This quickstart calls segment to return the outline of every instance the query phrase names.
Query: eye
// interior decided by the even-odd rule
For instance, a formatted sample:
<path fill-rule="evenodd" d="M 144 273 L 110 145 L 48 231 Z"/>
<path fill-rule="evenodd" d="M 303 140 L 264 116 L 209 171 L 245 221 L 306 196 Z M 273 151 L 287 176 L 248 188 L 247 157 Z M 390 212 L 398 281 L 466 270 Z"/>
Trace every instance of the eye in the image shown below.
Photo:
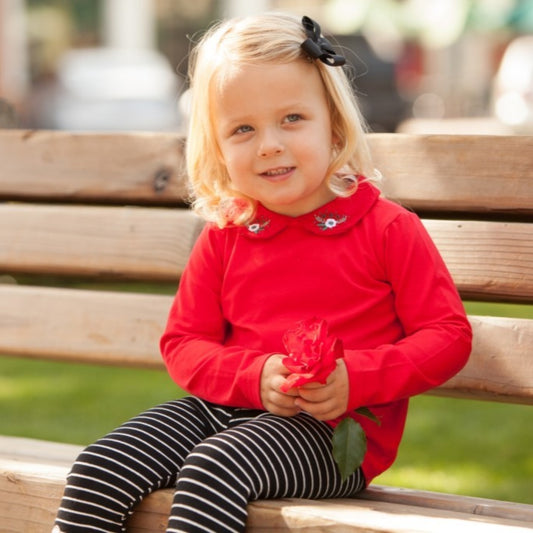
<path fill-rule="evenodd" d="M 285 122 L 287 122 L 291 123 L 296 122 L 302 119 L 302 116 L 299 114 L 295 113 L 291 113 L 285 117 Z"/>
<path fill-rule="evenodd" d="M 253 129 L 251 126 L 247 125 L 243 125 L 241 126 L 240 126 L 234 130 L 233 134 L 242 134 L 251 132 Z"/>

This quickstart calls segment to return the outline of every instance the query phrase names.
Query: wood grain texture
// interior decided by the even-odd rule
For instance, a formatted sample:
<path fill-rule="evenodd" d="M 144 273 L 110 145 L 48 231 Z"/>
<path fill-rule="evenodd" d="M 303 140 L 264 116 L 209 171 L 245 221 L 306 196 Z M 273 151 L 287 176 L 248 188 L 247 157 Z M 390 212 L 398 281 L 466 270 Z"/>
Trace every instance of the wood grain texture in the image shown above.
<path fill-rule="evenodd" d="M 315 501 L 292 499 L 252 502 L 249 506 L 247 533 L 268 533 L 294 531 L 319 532 L 327 531 L 356 533 L 365 532 L 431 533 L 450 532 L 449 528 L 476 533 L 525 533 L 533 523 L 533 506 L 501 502 L 478 498 L 469 498 L 414 491 L 401 492 L 396 489 L 378 486 L 363 493 L 361 498 Z M 3 533 L 49 533 L 62 492 L 69 467 L 82 447 L 8 437 L 0 437 L 0 512 Z M 164 531 L 172 498 L 172 488 L 154 492 L 142 502 L 128 523 L 128 533 L 143 533 Z"/>
<path fill-rule="evenodd" d="M 177 281 L 187 261 L 192 247 L 203 224 L 190 210 L 175 208 L 111 207 L 15 204 L 0 204 L 0 269 L 4 271 L 71 275 L 144 280 Z"/>
<path fill-rule="evenodd" d="M 500 300 L 533 302 L 533 240 L 531 236 L 531 225 L 524 223 L 500 222 L 487 222 L 476 220 L 460 221 L 423 219 L 424 224 L 440 252 L 450 272 L 459 291 L 464 298 L 494 301 Z"/>
<path fill-rule="evenodd" d="M 382 189 L 387 196 L 410 208 L 424 210 L 464 211 L 482 213 L 499 212 L 533 214 L 533 188 L 531 184 L 533 173 L 533 136 L 433 135 L 372 134 L 368 136 L 375 165 L 383 175 Z"/>
<path fill-rule="evenodd" d="M 453 221 L 424 219 L 424 224 L 440 252 L 461 294 L 464 298 L 494 301 L 500 300 L 533 302 L 533 240 L 531 236 L 531 225 L 526 223 L 470 221 Z"/>
<path fill-rule="evenodd" d="M 23 204 L 0 204 L 0 269 L 9 272 L 60 274 L 143 280 L 176 281 L 186 263 L 195 240 L 204 224 L 188 209 L 159 209 L 136 207 L 53 206 Z M 533 242 L 530 225 L 524 223 L 436 220 L 424 220 L 425 225 L 444 258 L 463 297 L 488 300 L 533 301 Z"/>
<path fill-rule="evenodd" d="M 446 510 L 451 510 L 463 513 L 501 518 L 510 518 L 527 522 L 533 523 L 533 505 L 458 495 L 421 490 L 410 489 L 372 484 L 369 488 L 361 492 L 358 497 L 362 499 L 373 500 Z"/>
<path fill-rule="evenodd" d="M 468 364 L 455 376 L 433 392 L 439 394 L 462 398 L 481 399 L 489 399 L 495 401 L 509 401 L 533 405 L 533 320 L 499 317 L 469 316 L 473 331 L 473 348 Z"/>
<path fill-rule="evenodd" d="M 122 201 L 163 203 L 181 201 L 187 196 L 183 147 L 186 139 L 174 133 L 77 133 L 57 131 L 0 130 L 0 198 L 52 199 L 66 201 Z M 411 208 L 425 210 L 485 212 L 533 213 L 533 190 L 531 186 L 533 171 L 533 136 L 421 135 L 386 134 L 367 134 L 376 167 L 384 176 L 382 187 L 386 195 Z"/>
<path fill-rule="evenodd" d="M 32 357 L 127 366 L 163 368 L 158 345 L 172 300 L 170 296 L 0 285 L 0 353 Z M 471 316 L 470 320 L 474 331 L 473 352 L 467 365 L 461 372 L 433 393 L 461 397 L 490 399 L 509 402 L 533 404 L 533 320 Z"/>
<path fill-rule="evenodd" d="M 0 285 L 0 353 L 31 357 L 139 367 L 163 368 L 159 350 L 159 339 L 163 331 L 172 300 L 171 296 L 127 293 Z"/>
<path fill-rule="evenodd" d="M 76 133 L 61 131 L 0 130 L 0 198 L 52 199 L 66 201 L 108 201 L 167 203 L 181 202 L 187 195 L 183 152 L 185 139 L 175 134 L 165 133 Z"/>

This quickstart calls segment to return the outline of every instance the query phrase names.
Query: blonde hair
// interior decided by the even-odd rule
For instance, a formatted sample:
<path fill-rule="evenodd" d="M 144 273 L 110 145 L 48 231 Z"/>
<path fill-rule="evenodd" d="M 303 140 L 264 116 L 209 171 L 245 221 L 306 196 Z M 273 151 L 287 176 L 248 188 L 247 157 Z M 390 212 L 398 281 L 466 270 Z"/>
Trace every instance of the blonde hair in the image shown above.
<path fill-rule="evenodd" d="M 220 82 L 229 67 L 244 64 L 285 63 L 310 60 L 301 47 L 306 35 L 300 19 L 285 13 L 265 13 L 259 15 L 229 20 L 215 25 L 206 32 L 191 53 L 189 68 L 191 99 L 189 130 L 186 151 L 187 169 L 196 212 L 206 219 L 215 222 L 221 227 L 229 224 L 246 224 L 255 214 L 256 202 L 233 189 L 229 175 L 221 159 L 213 122 L 212 97 L 215 84 Z M 327 177 L 330 189 L 337 195 L 348 196 L 355 192 L 357 181 L 346 177 L 350 174 L 371 177 L 374 171 L 365 137 L 365 126 L 349 80 L 343 68 L 328 66 L 315 59 L 315 64 L 324 85 L 331 117 L 332 137 L 337 139 Z"/>

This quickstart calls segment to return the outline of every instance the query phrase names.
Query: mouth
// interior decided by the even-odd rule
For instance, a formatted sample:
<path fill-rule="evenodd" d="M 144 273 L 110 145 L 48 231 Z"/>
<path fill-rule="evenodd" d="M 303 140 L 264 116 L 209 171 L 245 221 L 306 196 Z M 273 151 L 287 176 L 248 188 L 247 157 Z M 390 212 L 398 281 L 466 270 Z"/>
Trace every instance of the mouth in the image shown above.
<path fill-rule="evenodd" d="M 266 171 L 259 174 L 261 177 L 266 178 L 272 181 L 275 181 L 287 178 L 294 171 L 295 167 L 278 167 L 276 168 L 270 169 Z"/>

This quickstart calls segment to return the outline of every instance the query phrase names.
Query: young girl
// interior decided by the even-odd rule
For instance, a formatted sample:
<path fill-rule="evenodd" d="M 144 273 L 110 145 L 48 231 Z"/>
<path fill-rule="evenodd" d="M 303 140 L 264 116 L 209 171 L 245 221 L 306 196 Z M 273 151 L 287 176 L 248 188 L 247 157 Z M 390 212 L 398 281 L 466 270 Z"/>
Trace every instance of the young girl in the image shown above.
<path fill-rule="evenodd" d="M 59 531 L 125 531 L 125 521 L 141 498 L 161 487 L 176 487 L 167 531 L 237 532 L 245 530 L 248 501 L 270 498 L 332 498 L 354 496 L 394 462 L 403 429 L 409 397 L 441 384 L 465 365 L 471 346 L 471 331 L 460 300 L 441 257 L 416 216 L 380 196 L 368 178 L 374 174 L 358 109 L 343 67 L 344 57 L 337 55 L 314 21 L 281 14 L 267 14 L 226 22 L 210 30 L 197 47 L 191 61 L 192 108 L 186 158 L 197 211 L 209 221 L 194 248 L 180 284 L 160 346 L 170 375 L 190 396 L 150 409 L 86 449 L 73 466 L 55 524 Z M 283 338 L 285 332 L 311 316 L 327 321 L 331 335 L 342 340 L 345 351 L 325 384 L 312 383 L 283 392 L 287 376 Z M 367 433 L 368 449 L 361 468 L 343 481 L 332 456 L 332 428 L 345 416 L 356 417 Z M 381 423 L 359 418 L 353 409 L 368 406 Z"/>

